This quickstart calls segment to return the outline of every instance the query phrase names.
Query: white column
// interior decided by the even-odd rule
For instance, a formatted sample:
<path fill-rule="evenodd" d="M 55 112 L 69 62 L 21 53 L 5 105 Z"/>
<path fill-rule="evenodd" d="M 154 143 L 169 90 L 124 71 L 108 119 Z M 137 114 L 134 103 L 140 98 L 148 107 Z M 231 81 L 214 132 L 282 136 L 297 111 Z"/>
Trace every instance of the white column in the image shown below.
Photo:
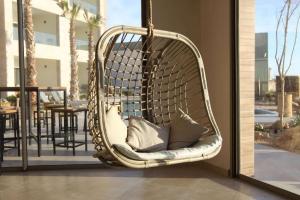
<path fill-rule="evenodd" d="M 60 53 L 61 51 L 59 60 L 60 62 L 59 73 L 60 81 L 60 85 L 67 88 L 69 92 L 70 82 L 70 76 L 71 72 L 70 65 L 71 65 L 70 58 L 71 58 L 70 53 L 69 31 L 69 20 L 63 17 L 59 17 L 58 24 L 59 39 L 60 51 Z"/>
<path fill-rule="evenodd" d="M 0 85 L 3 86 L 13 86 L 15 85 L 14 74 L 14 60 L 12 44 L 13 38 L 13 23 L 12 2 L 10 1 L 1 1 L 0 4 L 0 13 L 3 13 L 0 16 L 0 59 Z"/>
<path fill-rule="evenodd" d="M 107 4 L 106 0 L 98 0 L 98 3 L 97 4 L 99 13 L 98 13 L 103 20 L 104 18 L 103 23 L 104 24 L 101 24 L 98 30 L 98 36 L 99 38 L 101 34 L 105 31 L 106 27 L 107 10 Z"/>

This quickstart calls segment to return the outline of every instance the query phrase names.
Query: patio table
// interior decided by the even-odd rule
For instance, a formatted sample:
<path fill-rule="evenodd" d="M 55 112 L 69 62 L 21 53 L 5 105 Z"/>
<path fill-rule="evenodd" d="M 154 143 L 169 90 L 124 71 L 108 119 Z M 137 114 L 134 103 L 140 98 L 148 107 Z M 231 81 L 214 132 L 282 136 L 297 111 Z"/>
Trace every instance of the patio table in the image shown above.
<path fill-rule="evenodd" d="M 38 115 L 37 116 L 37 131 L 36 135 L 33 133 L 32 128 L 32 121 L 31 112 L 27 112 L 28 125 L 29 143 L 30 145 L 32 137 L 36 142 L 38 147 L 37 149 L 38 155 L 39 158 L 41 155 L 41 129 L 40 110 L 40 94 L 41 92 L 62 91 L 64 94 L 64 107 L 68 106 L 67 105 L 67 92 L 65 87 L 25 87 L 25 91 L 27 95 L 27 111 L 31 111 L 32 102 L 31 101 L 31 93 L 35 93 L 36 95 L 36 107 Z M 0 99 L 1 97 L 1 93 L 4 92 L 20 92 L 20 87 L 0 87 Z"/>

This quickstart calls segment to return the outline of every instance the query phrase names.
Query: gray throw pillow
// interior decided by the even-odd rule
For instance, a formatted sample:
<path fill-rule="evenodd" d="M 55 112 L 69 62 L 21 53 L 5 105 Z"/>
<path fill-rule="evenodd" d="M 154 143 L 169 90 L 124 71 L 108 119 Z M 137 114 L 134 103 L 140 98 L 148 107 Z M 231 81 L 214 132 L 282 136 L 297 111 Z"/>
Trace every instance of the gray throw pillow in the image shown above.
<path fill-rule="evenodd" d="M 129 122 L 128 131 L 127 142 L 134 150 L 144 152 L 153 152 L 158 151 L 165 150 L 167 149 L 169 134 L 169 127 L 161 127 L 154 124 L 142 118 L 136 117 L 130 117 Z"/>
<path fill-rule="evenodd" d="M 208 132 L 209 129 L 200 125 L 196 122 L 188 115 L 184 113 L 181 109 L 178 109 L 178 112 L 175 117 L 171 122 L 170 135 L 168 149 L 172 150 L 187 147 L 193 144 L 198 141 L 199 138 Z"/>

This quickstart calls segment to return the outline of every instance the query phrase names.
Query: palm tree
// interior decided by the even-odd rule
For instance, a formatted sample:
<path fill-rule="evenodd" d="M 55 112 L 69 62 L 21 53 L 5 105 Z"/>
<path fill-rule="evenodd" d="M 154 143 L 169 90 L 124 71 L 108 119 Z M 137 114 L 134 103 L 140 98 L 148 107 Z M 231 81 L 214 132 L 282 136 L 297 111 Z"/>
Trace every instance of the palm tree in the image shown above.
<path fill-rule="evenodd" d="M 88 38 L 88 70 L 89 72 L 93 64 L 94 56 L 94 29 L 98 27 L 99 25 L 99 24 L 103 23 L 103 20 L 101 16 L 99 15 L 95 15 L 89 16 L 89 14 L 87 10 L 85 8 L 84 12 L 84 16 L 86 21 L 88 25 L 88 34 L 87 32 Z"/>
<path fill-rule="evenodd" d="M 71 65 L 71 70 L 70 91 L 70 99 L 73 100 L 78 100 L 79 98 L 79 87 L 78 68 L 77 57 L 78 57 L 77 53 L 76 44 L 76 39 L 75 22 L 80 10 L 80 5 L 73 3 L 70 7 L 69 4 L 66 0 L 61 0 L 58 2 L 58 6 L 63 10 L 63 16 L 68 18 L 70 22 L 69 38 L 70 42 Z"/>
<path fill-rule="evenodd" d="M 37 71 L 36 67 L 35 50 L 35 40 L 33 28 L 32 6 L 31 0 L 25 0 L 24 3 L 24 17 L 25 33 L 26 53 L 26 61 L 27 65 L 26 70 L 26 85 L 29 86 L 36 86 L 37 84 Z M 35 95 L 33 92 L 31 98 L 32 103 L 36 103 Z"/>

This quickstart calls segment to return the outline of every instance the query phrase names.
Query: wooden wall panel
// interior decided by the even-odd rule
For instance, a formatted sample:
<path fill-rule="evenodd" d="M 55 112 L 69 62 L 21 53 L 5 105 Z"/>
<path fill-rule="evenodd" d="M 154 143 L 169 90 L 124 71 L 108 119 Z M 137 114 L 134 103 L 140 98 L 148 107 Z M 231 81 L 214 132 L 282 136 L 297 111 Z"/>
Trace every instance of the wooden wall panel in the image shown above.
<path fill-rule="evenodd" d="M 242 174 L 250 176 L 254 175 L 254 92 L 255 70 L 255 0 L 239 0 L 239 59 L 240 67 L 239 71 L 240 77 L 240 170 Z"/>

